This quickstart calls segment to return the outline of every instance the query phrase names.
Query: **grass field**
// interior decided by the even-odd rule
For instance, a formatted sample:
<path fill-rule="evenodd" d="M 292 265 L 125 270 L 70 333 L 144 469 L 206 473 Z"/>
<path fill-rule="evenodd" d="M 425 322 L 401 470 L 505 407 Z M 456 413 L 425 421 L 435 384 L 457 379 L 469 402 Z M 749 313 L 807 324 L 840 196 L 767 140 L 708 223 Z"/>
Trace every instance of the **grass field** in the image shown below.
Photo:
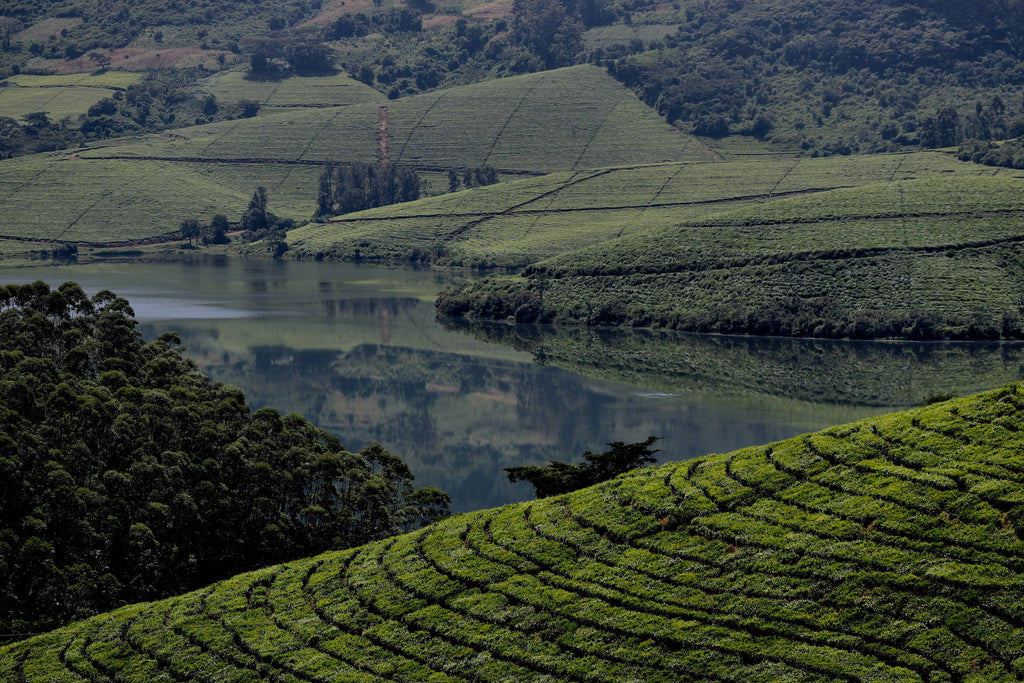
<path fill-rule="evenodd" d="M 4 87 L 0 87 L 0 115 L 20 120 L 24 115 L 35 112 L 47 112 L 51 120 L 55 121 L 85 113 L 94 104 L 106 97 L 110 97 L 114 91 L 125 89 L 140 80 L 141 74 L 117 71 L 107 71 L 102 73 L 43 76 L 22 74 L 3 80 Z"/>
<path fill-rule="evenodd" d="M 443 264 L 521 266 L 570 251 L 567 261 L 582 260 L 591 252 L 574 253 L 579 248 L 629 236 L 645 245 L 649 231 L 658 249 L 679 249 L 683 260 L 692 254 L 684 249 L 718 250 L 725 235 L 715 223 L 702 224 L 702 217 L 743 207 L 758 216 L 790 195 L 803 194 L 799 201 L 794 197 L 785 206 L 817 216 L 822 206 L 835 201 L 827 190 L 922 177 L 991 175 L 993 171 L 931 153 L 816 159 L 743 159 L 721 163 L 684 163 L 637 166 L 553 174 L 352 214 L 323 225 L 310 225 L 289 234 L 293 249 L 298 256 L 325 255 L 340 258 L 359 258 L 398 260 L 427 257 Z M 640 272 L 662 269 L 663 258 L 648 254 L 645 246 L 636 248 L 628 265 Z M 692 223 L 705 227 L 688 229 L 686 235 L 715 235 L 717 239 L 677 247 L 679 233 L 673 226 Z M 609 267 L 626 263 L 617 251 L 619 242 L 610 242 L 606 249 L 594 247 L 593 255 Z M 819 221 L 817 234 L 809 232 L 787 238 L 813 244 L 828 227 Z M 738 234 L 733 248 L 740 252 L 747 248 Z"/>
<path fill-rule="evenodd" d="M 0 676 L 6 680 L 147 681 L 282 679 L 308 681 L 432 680 L 697 681 L 1004 681 L 1024 676 L 1024 631 L 1018 615 L 1024 606 L 1024 547 L 1017 533 L 1024 520 L 1024 446 L 1020 438 L 1024 407 L 1020 384 L 997 391 L 860 422 L 759 447 L 641 470 L 571 494 L 459 516 L 412 534 L 241 575 L 185 596 L 123 609 L 0 649 Z"/>
<path fill-rule="evenodd" d="M 219 212 L 236 221 L 258 184 L 270 190 L 272 212 L 301 221 L 311 218 L 315 208 L 319 164 L 329 161 L 375 162 L 379 154 L 377 134 L 380 109 L 373 91 L 344 77 L 322 79 L 286 79 L 264 97 L 278 113 L 176 130 L 162 135 L 113 140 L 67 155 L 42 155 L 0 162 L 0 217 L 0 236 L 99 242 L 123 242 L 165 235 L 193 216 L 204 220 Z M 602 70 L 586 66 L 496 81 L 388 102 L 391 162 L 426 168 L 433 193 L 447 189 L 447 169 L 490 165 L 517 175 L 630 162 L 709 159 L 704 147 L 668 126 Z M 237 74 L 211 83 L 210 88 L 226 100 L 268 84 L 246 82 Z M 329 107 L 314 106 L 336 96 L 364 103 Z M 315 81 L 324 87 L 307 90 L 306 85 Z"/>

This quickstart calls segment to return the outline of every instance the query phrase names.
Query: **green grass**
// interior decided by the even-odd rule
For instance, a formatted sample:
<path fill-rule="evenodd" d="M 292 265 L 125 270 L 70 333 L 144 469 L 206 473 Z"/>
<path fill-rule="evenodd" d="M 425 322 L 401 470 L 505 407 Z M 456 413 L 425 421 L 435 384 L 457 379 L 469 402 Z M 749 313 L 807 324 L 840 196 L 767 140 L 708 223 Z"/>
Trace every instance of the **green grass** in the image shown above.
<path fill-rule="evenodd" d="M 311 77 L 295 76 L 280 80 L 258 80 L 250 78 L 243 71 L 226 71 L 208 79 L 202 84 L 203 92 L 215 95 L 221 102 L 232 103 L 242 100 L 252 100 L 260 103 L 261 111 L 269 113 L 282 108 L 309 107 L 334 107 L 368 103 L 386 103 L 385 96 L 372 88 L 347 76 L 341 75 Z"/>
<path fill-rule="evenodd" d="M 309 681 L 435 680 L 704 681 L 1003 681 L 1024 676 L 1024 631 L 1019 616 L 1024 603 L 1024 546 L 1017 533 L 1024 520 L 1024 446 L 1020 439 L 1024 408 L 1021 385 L 864 421 L 760 447 L 638 470 L 598 486 L 554 498 L 462 515 L 413 534 L 238 576 L 197 592 L 155 603 L 135 605 L 0 649 L 0 679 L 130 681 L 289 679 Z"/>
<path fill-rule="evenodd" d="M 21 74 L 4 80 L 5 87 L 0 87 L 0 116 L 6 116 L 19 120 L 27 114 L 40 111 L 47 112 L 51 120 L 55 121 L 85 113 L 90 107 L 106 97 L 110 97 L 114 91 L 123 90 L 140 80 L 141 74 L 115 71 L 107 71 L 102 73 L 47 76 Z"/>
<path fill-rule="evenodd" d="M 359 258 L 394 260 L 428 257 L 441 264 L 484 264 L 502 266 L 522 266 L 569 252 L 565 262 L 581 261 L 592 253 L 605 264 L 622 264 L 617 238 L 625 244 L 639 243 L 629 266 L 640 272 L 661 267 L 661 259 L 647 256 L 647 240 L 662 240 L 664 250 L 681 249 L 677 224 L 701 221 L 703 217 L 744 207 L 758 215 L 792 194 L 808 195 L 788 200 L 794 211 L 813 213 L 833 200 L 826 190 L 921 177 L 969 177 L 992 174 L 990 170 L 930 153 L 817 159 L 740 159 L 722 163 L 685 163 L 643 165 L 547 175 L 344 216 L 324 225 L 311 225 L 289 234 L 294 253 L 301 256 L 322 254 L 342 258 Z M 703 228 L 707 242 L 685 241 L 686 248 L 716 250 L 727 234 L 711 223 Z M 735 250 L 746 249 L 737 236 Z M 592 252 L 575 251 L 593 244 Z M 806 240 L 820 239 L 820 235 L 807 235 Z"/>
<path fill-rule="evenodd" d="M 236 221 L 256 186 L 265 185 L 270 192 L 272 212 L 303 221 L 314 214 L 319 165 L 327 161 L 377 161 L 379 106 L 370 89 L 342 77 L 285 80 L 266 99 L 278 113 L 176 130 L 161 135 L 114 140 L 71 154 L 30 156 L 0 163 L 1 236 L 100 242 L 123 242 L 166 235 L 191 216 L 206 219 L 219 212 Z M 600 69 L 585 66 L 484 83 L 388 102 L 391 161 L 432 169 L 429 179 L 435 194 L 447 189 L 446 169 L 490 165 L 517 175 L 639 161 L 707 159 L 707 152 L 692 139 L 672 129 Z M 210 88 L 226 99 L 266 84 L 249 84 L 235 74 L 212 82 Z M 351 106 L 282 108 L 292 104 L 318 104 L 352 88 L 352 100 L 365 100 Z M 316 83 L 323 87 L 306 93 L 305 86 Z"/>

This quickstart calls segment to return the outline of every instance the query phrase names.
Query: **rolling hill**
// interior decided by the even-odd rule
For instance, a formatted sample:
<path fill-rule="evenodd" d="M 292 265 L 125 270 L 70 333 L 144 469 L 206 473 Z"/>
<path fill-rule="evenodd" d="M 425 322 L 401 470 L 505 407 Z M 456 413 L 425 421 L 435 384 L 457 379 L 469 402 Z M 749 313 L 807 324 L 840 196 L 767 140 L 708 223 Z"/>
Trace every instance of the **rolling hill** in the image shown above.
<path fill-rule="evenodd" d="M 6 680 L 178 681 L 191 680 L 401 681 L 520 680 L 612 681 L 1003 681 L 1024 676 L 1023 545 L 1016 531 L 1024 519 L 1024 466 L 1020 433 L 1024 409 L 1020 384 L 992 392 L 843 426 L 773 444 L 640 470 L 571 494 L 462 515 L 408 535 L 248 573 L 180 597 L 128 607 L 0 648 L 0 676 Z"/>
<path fill-rule="evenodd" d="M 141 75 L 136 73 L 111 71 L 102 73 L 85 73 L 56 76 L 40 76 L 24 74 L 7 78 L 4 87 L 0 88 L 0 115 L 17 119 L 34 112 L 46 112 L 52 120 L 58 121 L 66 117 L 73 117 L 84 113 L 100 100 L 124 89 L 140 80 Z"/>
<path fill-rule="evenodd" d="M 326 161 L 375 161 L 380 150 L 377 134 L 381 111 L 376 101 L 340 107 L 294 107 L 264 116 L 209 124 L 141 138 L 116 140 L 73 152 L 22 157 L 0 163 L 2 221 L 0 236 L 43 241 L 60 240 L 87 243 L 123 243 L 167 237 L 188 217 L 207 221 L 216 213 L 239 216 L 256 186 L 265 185 L 270 195 L 270 209 L 280 216 L 305 221 L 315 211 L 318 174 Z M 452 89 L 388 103 L 387 116 L 391 163 L 438 170 L 491 165 L 509 173 L 531 174 L 615 164 L 708 159 L 708 152 L 695 141 L 670 127 L 600 69 L 583 66 Z M 264 97 L 271 105 L 320 104 L 330 98 L 364 97 L 370 89 L 330 76 L 304 98 L 286 82 Z M 211 84 L 210 88 L 244 88 L 218 92 L 251 93 L 263 85 L 242 83 L 226 78 Z"/>
<path fill-rule="evenodd" d="M 1022 180 L 1011 172 L 989 177 L 922 177 L 793 196 L 598 243 L 533 265 L 519 278 L 490 278 L 441 297 L 438 304 L 444 314 L 588 324 L 659 326 L 700 331 L 828 337 L 985 338 L 1020 338 L 1021 241 Z"/>
<path fill-rule="evenodd" d="M 956 161 L 942 154 L 928 153 L 799 159 L 790 157 L 746 158 L 736 156 L 725 162 L 641 165 L 557 173 L 345 215 L 323 224 L 312 224 L 288 233 L 295 256 L 393 261 L 428 260 L 444 265 L 524 266 L 565 253 L 565 264 L 585 257 L 579 248 L 611 241 L 606 251 L 593 251 L 608 264 L 628 264 L 642 272 L 660 267 L 659 252 L 634 249 L 634 261 L 621 261 L 615 251 L 618 237 L 630 244 L 644 242 L 649 231 L 665 243 L 662 249 L 683 248 L 690 240 L 678 240 L 676 225 L 712 220 L 706 216 L 742 209 L 757 212 L 785 198 L 806 195 L 799 207 L 816 207 L 809 196 L 827 205 L 831 200 L 830 190 L 914 179 L 992 175 L 993 170 Z M 1010 176 L 1015 172 L 1004 170 L 995 175 Z M 708 249 L 718 248 L 709 238 Z"/>
<path fill-rule="evenodd" d="M 505 172 L 534 174 L 635 163 L 709 159 L 709 153 L 698 142 L 670 127 L 600 68 L 586 65 L 484 82 L 386 102 L 390 163 L 421 168 L 461 168 L 488 165 Z M 196 160 L 253 159 L 297 163 L 322 163 L 329 160 L 373 162 L 379 157 L 378 128 L 382 115 L 378 101 L 344 107 L 284 113 L 175 130 L 173 137 L 82 153 L 82 157 L 152 157 Z"/>

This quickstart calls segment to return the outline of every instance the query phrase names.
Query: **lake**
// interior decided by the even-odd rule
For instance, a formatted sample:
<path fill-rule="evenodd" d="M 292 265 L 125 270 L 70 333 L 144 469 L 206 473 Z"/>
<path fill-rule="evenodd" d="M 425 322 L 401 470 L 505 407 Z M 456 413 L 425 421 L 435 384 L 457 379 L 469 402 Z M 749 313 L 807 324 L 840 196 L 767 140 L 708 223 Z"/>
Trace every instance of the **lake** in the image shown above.
<path fill-rule="evenodd" d="M 180 262 L 95 264 L 25 269 L 0 269 L 0 283 L 77 280 L 90 295 L 107 288 L 129 300 L 148 340 L 169 329 L 179 331 L 190 357 L 211 377 L 243 388 L 253 409 L 265 406 L 299 413 L 340 437 L 350 451 L 376 440 L 408 462 L 419 484 L 433 484 L 449 492 L 459 512 L 532 498 L 531 486 L 506 482 L 501 468 L 519 464 L 540 464 L 549 459 L 576 460 L 583 451 L 601 451 L 609 441 L 637 442 L 656 434 L 662 460 L 679 460 L 763 443 L 921 403 L 926 396 L 947 392 L 965 395 L 1021 378 L 1024 351 L 1020 345 L 875 343 L 698 336 L 658 331 L 564 329 L 496 323 L 438 322 L 433 309 L 434 296 L 455 277 L 444 273 L 343 264 L 197 258 Z"/>

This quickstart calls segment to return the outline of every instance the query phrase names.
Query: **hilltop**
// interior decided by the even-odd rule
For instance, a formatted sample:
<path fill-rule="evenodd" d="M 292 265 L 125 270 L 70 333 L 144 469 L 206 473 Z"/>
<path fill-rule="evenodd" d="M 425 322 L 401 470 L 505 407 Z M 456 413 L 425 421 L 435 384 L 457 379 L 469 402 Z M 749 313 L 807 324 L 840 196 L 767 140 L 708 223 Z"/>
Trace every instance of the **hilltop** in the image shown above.
<path fill-rule="evenodd" d="M 1024 410 L 1020 384 L 992 392 L 867 420 L 759 447 L 642 469 L 576 493 L 459 516 L 411 534 L 244 574 L 179 597 L 123 609 L 0 649 L 0 676 L 11 679 L 160 681 L 281 676 L 296 680 L 557 680 L 902 681 L 1010 680 L 1024 675 L 1024 628 L 1019 617 L 1024 597 L 1024 547 L 1016 531 L 1024 520 L 1020 427 Z"/>

